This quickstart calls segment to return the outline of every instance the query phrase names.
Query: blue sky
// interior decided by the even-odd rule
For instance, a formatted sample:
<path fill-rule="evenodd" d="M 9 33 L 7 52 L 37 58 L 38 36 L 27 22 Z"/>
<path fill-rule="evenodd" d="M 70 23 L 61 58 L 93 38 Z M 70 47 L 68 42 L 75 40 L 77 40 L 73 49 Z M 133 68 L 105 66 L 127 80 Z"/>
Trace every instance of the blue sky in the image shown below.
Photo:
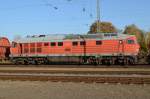
<path fill-rule="evenodd" d="M 89 28 L 89 27 L 96 19 L 96 0 L 74 0 L 68 1 L 70 0 L 0 0 L 1 1 L 0 6 L 0 36 L 6 36 L 12 39 L 17 35 L 26 36 L 26 35 L 43 34 L 70 34 L 68 33 L 80 34 L 88 32 Z M 101 9 L 101 20 L 104 21 L 108 21 L 113 23 L 116 27 L 120 29 L 124 29 L 125 26 L 131 24 L 135 24 L 142 29 L 146 31 L 150 31 L 150 8 L 149 3 L 150 5 L 150 0 L 100 0 L 101 4 L 100 3 Z M 85 8 L 85 11 L 82 10 Z"/>

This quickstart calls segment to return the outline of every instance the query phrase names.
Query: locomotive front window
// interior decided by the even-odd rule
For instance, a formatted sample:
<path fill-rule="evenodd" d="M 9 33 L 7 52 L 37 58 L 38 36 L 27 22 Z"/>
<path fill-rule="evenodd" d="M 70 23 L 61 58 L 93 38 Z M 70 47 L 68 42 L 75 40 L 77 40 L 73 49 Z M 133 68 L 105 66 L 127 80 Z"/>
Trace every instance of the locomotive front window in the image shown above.
<path fill-rule="evenodd" d="M 77 46 L 78 44 L 78 42 L 72 42 L 73 47 L 74 46 Z"/>
<path fill-rule="evenodd" d="M 134 44 L 135 43 L 134 40 L 128 40 L 127 43 L 130 44 Z"/>
<path fill-rule="evenodd" d="M 63 46 L 63 42 L 58 42 L 58 46 Z"/>
<path fill-rule="evenodd" d="M 51 42 L 51 46 L 56 46 L 56 43 L 55 42 Z"/>
<path fill-rule="evenodd" d="M 102 41 L 96 41 L 96 45 L 101 45 L 102 43 Z"/>

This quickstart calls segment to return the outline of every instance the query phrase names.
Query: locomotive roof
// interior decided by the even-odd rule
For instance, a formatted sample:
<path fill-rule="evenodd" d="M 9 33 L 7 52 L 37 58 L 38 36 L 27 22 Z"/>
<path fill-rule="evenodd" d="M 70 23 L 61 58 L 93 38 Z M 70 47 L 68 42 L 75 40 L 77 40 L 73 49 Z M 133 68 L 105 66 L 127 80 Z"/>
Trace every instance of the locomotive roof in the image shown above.
<path fill-rule="evenodd" d="M 94 39 L 101 40 L 116 39 L 125 39 L 129 37 L 134 36 L 132 35 L 123 34 L 117 33 L 119 34 L 115 33 L 101 33 L 99 34 L 87 34 L 83 35 L 77 34 L 67 34 L 61 35 L 61 34 L 45 35 L 41 35 L 27 36 L 26 38 L 22 38 L 15 41 L 16 42 L 21 43 L 25 43 L 40 42 L 54 42 L 68 40 L 81 40 Z"/>

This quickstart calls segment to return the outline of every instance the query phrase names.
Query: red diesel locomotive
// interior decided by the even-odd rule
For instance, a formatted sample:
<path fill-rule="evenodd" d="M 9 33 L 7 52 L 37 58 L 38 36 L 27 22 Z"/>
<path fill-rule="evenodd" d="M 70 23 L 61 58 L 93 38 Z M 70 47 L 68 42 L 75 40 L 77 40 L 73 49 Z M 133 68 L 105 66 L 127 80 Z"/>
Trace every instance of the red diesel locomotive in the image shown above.
<path fill-rule="evenodd" d="M 137 56 L 139 52 L 139 45 L 135 36 L 133 35 L 122 34 L 112 33 L 103 33 L 101 34 L 97 34 L 77 35 L 70 34 L 66 35 L 49 35 L 29 36 L 25 38 L 14 41 L 13 42 L 12 44 L 10 57 L 13 62 L 17 64 L 48 64 L 57 62 L 58 63 L 69 63 L 90 64 L 132 64 L 136 63 L 137 59 Z"/>

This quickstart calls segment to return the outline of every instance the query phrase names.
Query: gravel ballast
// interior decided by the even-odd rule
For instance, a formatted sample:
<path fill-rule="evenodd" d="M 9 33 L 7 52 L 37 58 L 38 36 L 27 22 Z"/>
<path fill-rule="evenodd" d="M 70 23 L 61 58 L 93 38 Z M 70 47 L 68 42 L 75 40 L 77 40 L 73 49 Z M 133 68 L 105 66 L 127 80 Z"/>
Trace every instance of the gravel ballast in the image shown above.
<path fill-rule="evenodd" d="M 108 84 L 90 83 L 80 83 L 62 82 L 46 82 L 32 81 L 34 82 L 28 81 L 0 81 L 0 99 L 150 99 L 150 85 L 137 85 L 129 84 L 131 85 L 112 84 Z"/>

